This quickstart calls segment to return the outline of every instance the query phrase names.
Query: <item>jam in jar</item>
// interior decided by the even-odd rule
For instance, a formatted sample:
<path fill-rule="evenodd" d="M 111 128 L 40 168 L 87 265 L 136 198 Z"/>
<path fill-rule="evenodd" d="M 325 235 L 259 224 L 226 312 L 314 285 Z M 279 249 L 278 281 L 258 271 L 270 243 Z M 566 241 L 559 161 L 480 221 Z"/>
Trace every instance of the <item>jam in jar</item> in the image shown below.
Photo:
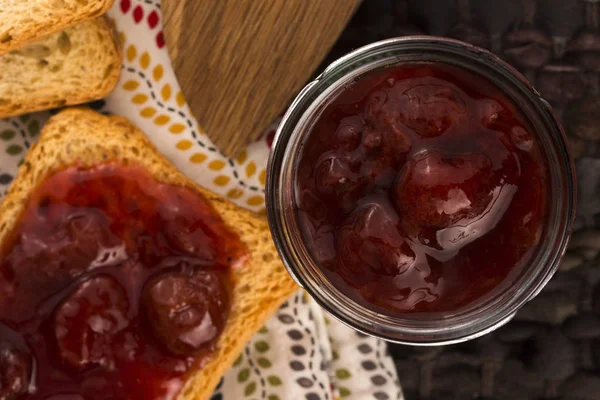
<path fill-rule="evenodd" d="M 308 248 L 333 282 L 351 297 L 377 309 L 398 312 L 434 312 L 453 311 L 470 304 L 496 288 L 515 270 L 527 265 L 541 237 L 547 193 L 547 169 L 534 133 L 527 121 L 502 93 L 483 78 L 448 65 L 428 63 L 418 63 L 386 68 L 372 73 L 344 90 L 323 111 L 306 140 L 298 167 L 297 183 L 298 213 L 302 233 Z"/>
<path fill-rule="evenodd" d="M 115 163 L 108 163 L 92 168 L 69 167 L 46 178 L 31 194 L 19 221 L 0 252 L 0 399 L 171 399 L 176 397 L 188 374 L 210 353 L 226 322 L 229 313 L 231 284 L 230 267 L 247 253 L 238 236 L 229 229 L 208 201 L 192 189 L 157 182 L 143 168 Z"/>
<path fill-rule="evenodd" d="M 554 273 L 567 244 L 575 209 L 574 170 L 565 135 L 549 106 L 517 71 L 489 52 L 455 40 L 432 37 L 404 37 L 382 41 L 360 48 L 331 64 L 315 81 L 309 83 L 293 102 L 275 136 L 267 170 L 266 203 L 270 227 L 277 248 L 288 271 L 329 313 L 355 329 L 384 339 L 411 344 L 446 344 L 472 339 L 498 327 L 510 319 L 519 308 L 540 291 Z"/>

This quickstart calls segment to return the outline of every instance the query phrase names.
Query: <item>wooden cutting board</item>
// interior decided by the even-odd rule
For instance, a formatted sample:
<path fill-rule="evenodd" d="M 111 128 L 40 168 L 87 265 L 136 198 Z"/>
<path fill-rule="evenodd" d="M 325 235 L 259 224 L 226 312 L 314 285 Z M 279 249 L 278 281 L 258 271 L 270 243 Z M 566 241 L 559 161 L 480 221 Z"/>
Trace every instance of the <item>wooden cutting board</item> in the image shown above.
<path fill-rule="evenodd" d="M 229 156 L 234 156 L 250 142 L 256 139 L 264 130 L 289 104 L 295 95 L 307 81 L 334 43 L 361 0 L 162 0 L 165 37 L 174 68 L 186 99 L 200 125 L 219 149 Z"/>

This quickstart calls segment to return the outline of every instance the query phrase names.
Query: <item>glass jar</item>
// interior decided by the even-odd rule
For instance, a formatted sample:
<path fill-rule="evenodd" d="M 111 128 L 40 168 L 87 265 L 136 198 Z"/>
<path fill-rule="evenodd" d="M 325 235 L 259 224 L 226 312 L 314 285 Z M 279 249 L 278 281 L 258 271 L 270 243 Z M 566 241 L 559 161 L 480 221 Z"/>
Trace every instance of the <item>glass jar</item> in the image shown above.
<path fill-rule="evenodd" d="M 337 319 L 361 332 L 394 342 L 418 345 L 434 345 L 455 343 L 478 337 L 499 327 L 511 319 L 519 308 L 539 293 L 555 272 L 566 247 L 575 213 L 576 195 L 574 166 L 565 135 L 551 108 L 519 72 L 490 52 L 459 41 L 443 38 L 419 36 L 398 38 L 377 42 L 354 51 L 331 64 L 320 76 L 301 91 L 285 115 L 275 137 L 267 169 L 266 200 L 269 223 L 274 240 L 282 260 L 292 277 L 326 310 Z M 303 145 L 313 125 L 325 107 L 347 87 L 373 70 L 410 62 L 439 62 L 460 67 L 485 78 L 502 90 L 507 98 L 528 118 L 546 158 L 549 178 L 549 195 L 545 229 L 536 254 L 508 288 L 466 310 L 441 315 L 413 314 L 397 317 L 378 313 L 356 303 L 335 287 L 324 274 L 306 247 L 298 223 L 296 201 L 296 175 Z"/>

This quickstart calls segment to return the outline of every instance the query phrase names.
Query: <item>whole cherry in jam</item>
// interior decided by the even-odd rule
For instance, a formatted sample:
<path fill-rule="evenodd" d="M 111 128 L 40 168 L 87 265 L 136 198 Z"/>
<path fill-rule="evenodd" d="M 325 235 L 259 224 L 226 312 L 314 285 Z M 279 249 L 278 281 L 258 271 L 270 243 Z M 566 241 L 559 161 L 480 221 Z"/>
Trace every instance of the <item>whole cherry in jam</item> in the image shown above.
<path fill-rule="evenodd" d="M 305 243 L 334 285 L 361 304 L 381 312 L 393 313 L 454 311 L 471 305 L 505 285 L 511 273 L 524 268 L 534 253 L 543 229 L 546 210 L 547 170 L 543 153 L 527 120 L 500 89 L 476 74 L 454 66 L 437 63 L 415 63 L 384 68 L 370 73 L 345 89 L 324 108 L 304 143 L 297 171 L 298 218 Z"/>
<path fill-rule="evenodd" d="M 128 399 L 171 399 L 176 397 L 186 378 L 211 352 L 227 321 L 230 304 L 230 268 L 245 256 L 246 249 L 239 237 L 228 228 L 208 200 L 189 188 L 159 183 L 142 168 L 108 163 L 92 168 L 70 167 L 49 176 L 30 194 L 24 211 L 0 253 L 0 400 L 17 400 L 26 398 L 34 400 L 63 399 L 107 400 Z"/>
<path fill-rule="evenodd" d="M 368 181 L 358 173 L 358 167 L 347 154 L 329 154 L 325 153 L 317 162 L 317 167 L 315 181 L 317 192 L 323 196 L 334 199 L 345 209 L 352 206 L 362 196 L 364 189 L 368 186 Z"/>
<path fill-rule="evenodd" d="M 386 128 L 390 131 L 382 136 L 391 136 L 387 141 L 397 141 L 402 138 L 400 150 L 407 151 L 411 141 L 408 131 L 416 132 L 422 137 L 438 137 L 467 118 L 467 106 L 458 89 L 435 77 L 428 76 L 419 78 L 414 83 L 406 80 L 397 80 L 393 77 L 386 80 L 381 90 L 374 90 L 368 95 L 365 105 L 365 119 L 380 130 Z"/>
<path fill-rule="evenodd" d="M 372 275 L 383 275 L 392 277 L 401 274 L 413 265 L 415 259 L 415 255 L 398 228 L 399 219 L 396 212 L 388 200 L 383 196 L 376 195 L 370 198 L 366 198 L 348 217 L 339 228 L 337 236 L 338 272 L 347 281 L 359 287 L 373 279 Z M 352 281 L 358 277 L 357 283 Z"/>
<path fill-rule="evenodd" d="M 211 271 L 189 265 L 183 265 L 179 270 L 166 272 L 154 278 L 146 284 L 144 291 L 144 305 L 151 325 L 154 332 L 172 353 L 181 355 L 192 354 L 201 350 L 215 339 L 224 326 L 227 305 L 227 292 L 218 275 Z"/>
<path fill-rule="evenodd" d="M 495 170 L 491 160 L 482 153 L 469 153 L 462 155 L 448 155 L 438 151 L 425 151 L 411 157 L 404 166 L 392 190 L 392 197 L 395 205 L 402 218 L 401 227 L 410 237 L 423 244 L 439 249 L 456 250 L 473 241 L 493 228 L 503 216 L 516 190 L 515 182 L 518 178 L 518 171 L 514 164 L 514 158 L 510 158 Z"/>

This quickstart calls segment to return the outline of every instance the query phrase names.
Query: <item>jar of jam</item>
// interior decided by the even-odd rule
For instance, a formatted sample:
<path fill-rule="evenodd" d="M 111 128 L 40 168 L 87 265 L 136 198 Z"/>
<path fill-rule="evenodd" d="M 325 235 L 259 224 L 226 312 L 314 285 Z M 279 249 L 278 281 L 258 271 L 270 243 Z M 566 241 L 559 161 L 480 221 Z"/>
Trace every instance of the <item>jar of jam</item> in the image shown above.
<path fill-rule="evenodd" d="M 287 112 L 276 135 L 268 166 L 266 198 L 269 222 L 278 251 L 290 274 L 333 316 L 359 331 L 391 341 L 412 344 L 449 344 L 475 338 L 493 330 L 510 320 L 517 310 L 540 291 L 555 272 L 568 242 L 575 206 L 574 166 L 563 130 L 549 106 L 519 72 L 489 52 L 455 40 L 431 37 L 404 37 L 375 43 L 354 51 L 335 62 L 302 90 Z"/>

